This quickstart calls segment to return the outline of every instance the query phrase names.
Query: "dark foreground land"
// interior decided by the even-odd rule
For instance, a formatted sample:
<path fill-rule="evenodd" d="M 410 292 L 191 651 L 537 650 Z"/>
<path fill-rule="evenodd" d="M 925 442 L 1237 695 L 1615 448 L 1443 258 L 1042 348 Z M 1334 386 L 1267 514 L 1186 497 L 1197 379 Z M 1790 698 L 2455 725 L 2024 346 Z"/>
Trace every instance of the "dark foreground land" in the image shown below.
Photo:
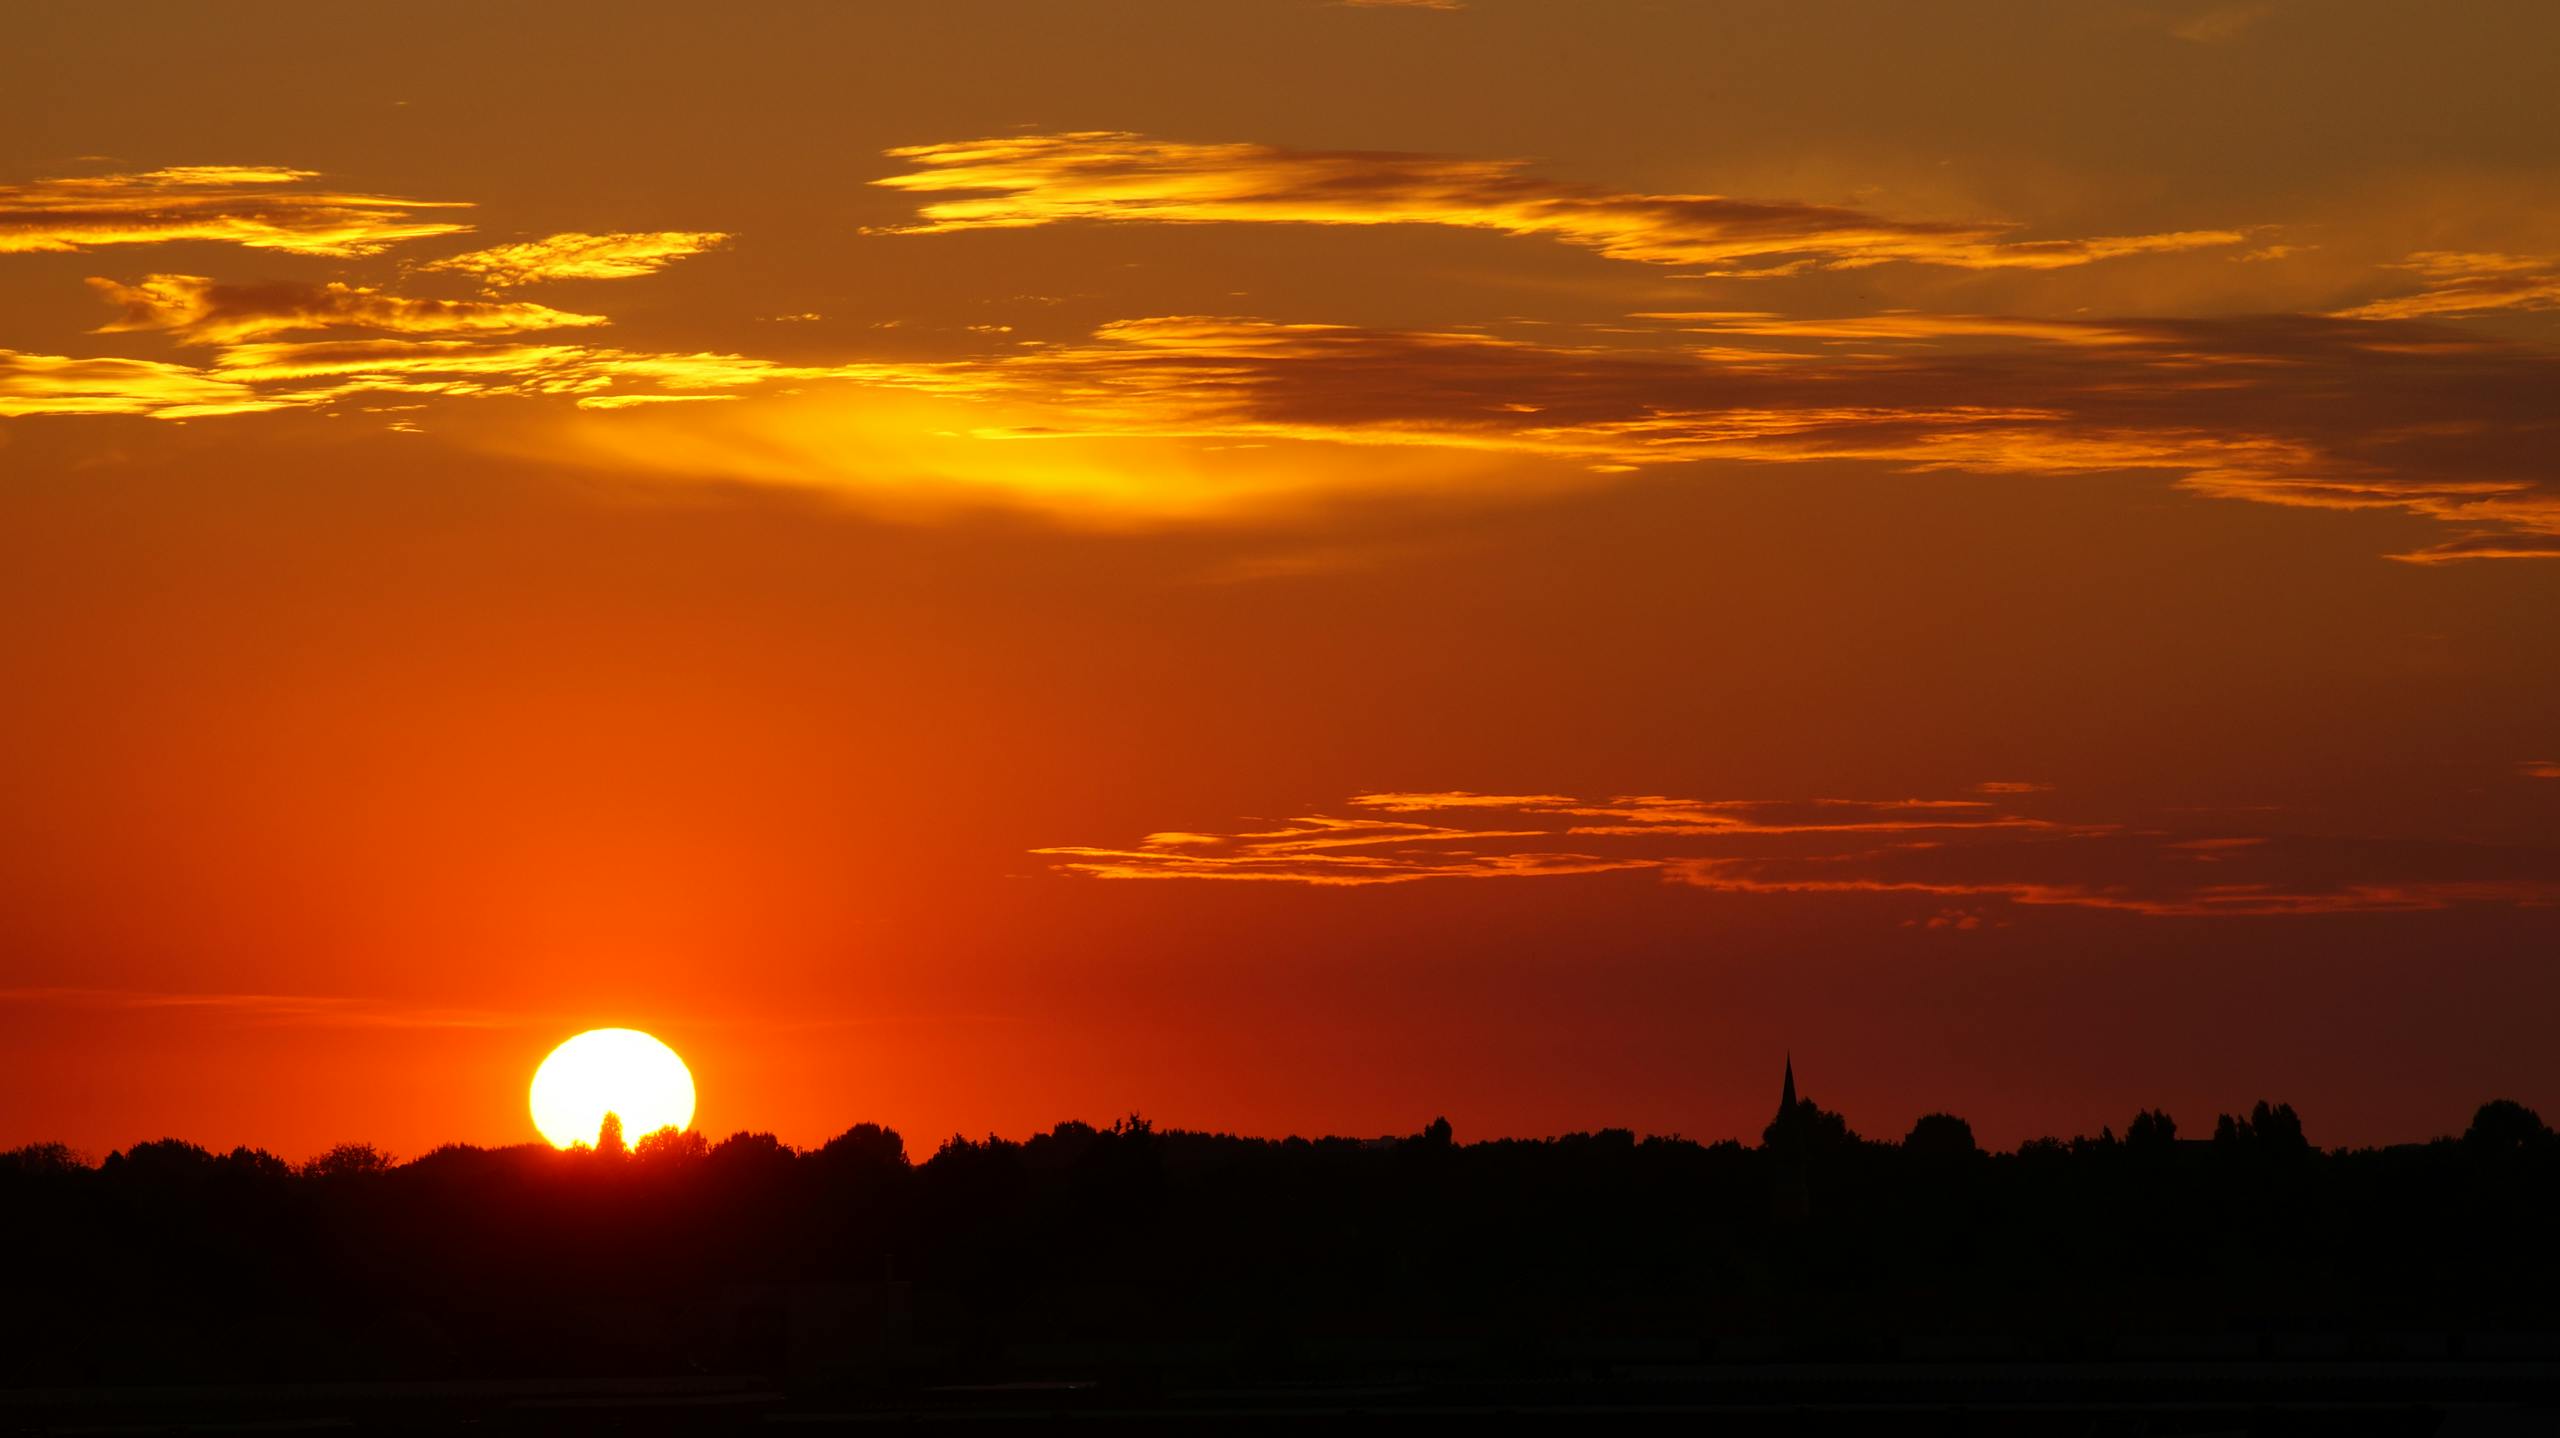
<path fill-rule="evenodd" d="M 91 1167 L 51 1148 L 0 1155 L 0 1223 L 11 1248 L 0 1297 L 0 1432 L 212 1426 L 635 1433 L 827 1426 L 1277 1428 L 1466 1424 L 1766 1433 L 2560 1433 L 2560 1142 L 2527 1110 L 2487 1105 L 2462 1137 L 2384 1150 L 2320 1152 L 2281 1107 L 2230 1120 L 2200 1143 L 2147 1114 L 2129 1132 L 1984 1155 L 1955 1121 L 1926 1120 L 1902 1143 L 1866 1143 L 1808 1102 L 1782 1112 L 1758 1148 L 1602 1134 L 1458 1145 L 1442 1124 L 1405 1140 L 1274 1141 L 1072 1123 L 1026 1143 L 954 1141 L 914 1164 L 895 1133 L 863 1125 L 806 1154 L 761 1136 L 657 1136 L 632 1152 L 446 1148 L 401 1165 L 349 1148 L 296 1169 L 254 1150 L 218 1156 L 173 1141 L 135 1146 Z"/>

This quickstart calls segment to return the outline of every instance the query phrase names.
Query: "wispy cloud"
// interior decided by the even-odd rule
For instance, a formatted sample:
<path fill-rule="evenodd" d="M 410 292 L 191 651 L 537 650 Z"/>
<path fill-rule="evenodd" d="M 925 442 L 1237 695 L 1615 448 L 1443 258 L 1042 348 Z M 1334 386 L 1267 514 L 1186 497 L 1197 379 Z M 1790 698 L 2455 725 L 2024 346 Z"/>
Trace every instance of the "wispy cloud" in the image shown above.
<path fill-rule="evenodd" d="M 2218 320 L 2027 321 L 1901 316 L 1810 322 L 1680 314 L 1666 324 L 1759 343 L 1759 348 L 1537 343 L 1480 332 L 1415 332 L 1194 315 L 1109 323 L 1090 342 L 1035 348 L 979 364 L 878 372 L 876 381 L 1035 406 L 1040 418 L 1021 437 L 1148 435 L 1434 447 L 1568 460 L 1607 470 L 1686 461 L 1872 460 L 1919 469 L 2064 475 L 2161 469 L 2200 494 L 2297 507 L 2402 509 L 2471 530 L 2456 541 L 2400 556 L 2423 563 L 2540 553 L 2560 530 L 2560 472 L 2550 463 L 2551 393 L 2560 392 L 2560 352 L 2413 324 L 2287 316 Z M 1845 330 L 1893 340 L 1887 351 L 1837 346 Z"/>
<path fill-rule="evenodd" d="M 2486 560 L 2527 560 L 2560 559 L 2560 534 L 2483 533 L 2466 536 L 2390 556 L 2399 561 L 2420 564 L 2442 564 Z"/>
<path fill-rule="evenodd" d="M 1903 313 L 1802 320 L 1751 312 L 1655 312 L 1631 326 L 1522 339 L 1483 330 L 1417 331 L 1220 316 L 1160 316 L 1107 323 L 1082 342 L 1013 345 L 975 359 L 790 363 L 730 352 L 654 352 L 576 343 L 455 337 L 248 341 L 241 335 L 324 323 L 431 331 L 595 322 L 512 301 L 412 301 L 353 286 L 227 288 L 185 276 L 106 288 L 135 323 L 168 324 L 183 337 L 232 337 L 204 367 L 12 353 L 0 366 L 0 413 L 199 415 L 324 406 L 363 391 L 458 398 L 550 396 L 596 411 L 661 409 L 825 385 L 855 387 L 864 407 L 907 410 L 850 438 L 841 395 L 796 418 L 761 407 L 726 429 L 701 422 L 565 439 L 617 464 L 824 485 L 910 483 L 909 462 L 955 492 L 981 480 L 1030 500 L 1168 515 L 1230 512 L 1262 495 L 1377 484 L 1388 455 L 1440 455 L 1439 485 L 1463 466 L 1496 462 L 1615 472 L 1676 463 L 1856 460 L 1910 469 L 2052 476 L 2157 471 L 2197 494 L 2291 507 L 2405 510 L 2457 531 L 2394 556 L 2417 564 L 2546 557 L 2560 552 L 2560 472 L 2551 459 L 2560 350 L 2413 321 L 2301 316 L 2063 320 Z M 1219 450 L 1216 481 L 1091 457 L 1124 440 Z M 1382 453 L 1376 466 L 1253 465 L 1234 450 L 1289 444 L 1360 445 Z M 1060 445 L 1097 446 L 1084 462 Z"/>
<path fill-rule="evenodd" d="M 436 213 L 469 207 L 467 202 L 431 201 L 337 191 L 317 184 L 315 171 L 263 166 L 192 166 L 104 176 L 51 178 L 0 187 L 0 253 L 80 250 L 109 245 L 204 241 L 309 255 L 354 256 L 373 254 L 401 241 L 464 232 L 471 226 Z"/>
<path fill-rule="evenodd" d="M 1380 886 L 1443 879 L 1550 878 L 1646 870 L 1668 883 L 1734 894 L 1813 894 L 2074 908 L 2160 917 L 2281 916 L 2356 912 L 2437 910 L 2465 904 L 2560 905 L 2560 851 L 2292 834 L 2197 833 L 2127 821 L 2067 820 L 2023 811 L 2026 795 L 1992 785 L 1996 799 L 1750 800 L 1631 796 L 1599 801 L 1457 793 L 1352 795 L 1349 816 L 1313 815 L 1225 835 L 1183 830 L 1152 835 L 1131 847 L 1057 846 L 1035 850 L 1064 872 L 1097 879 L 1280 882 L 1323 887 Z M 1506 816 L 1499 828 L 1472 821 L 1490 811 Z M 1432 815 L 1466 815 L 1467 822 L 1429 822 Z"/>
<path fill-rule="evenodd" d="M 419 266 L 423 270 L 460 272 L 475 275 L 495 288 L 553 280 L 631 278 L 653 273 L 676 261 L 724 245 L 732 236 L 717 232 L 664 231 L 608 234 L 562 233 L 531 241 L 504 244 L 449 257 Z"/>
<path fill-rule="evenodd" d="M 86 281 L 123 314 L 98 332 L 165 331 L 184 344 L 228 344 L 282 333 L 330 328 L 362 328 L 410 334 L 490 333 L 603 325 L 604 316 L 569 313 L 526 302 L 413 298 L 340 282 L 227 284 L 200 275 L 154 274 L 131 286 L 97 276 Z"/>
<path fill-rule="evenodd" d="M 1905 311 L 1825 318 L 1789 317 L 1766 311 L 1642 311 L 1631 318 L 1665 323 L 1687 332 L 1811 343 L 1859 342 L 1932 346 L 1960 340 L 2028 341 L 2089 347 L 2139 345 L 2155 337 L 2137 326 L 2115 327 L 2104 322 L 1989 315 L 1939 314 Z"/>
<path fill-rule="evenodd" d="M 25 987 L 0 990 L 0 1004 L 129 1012 L 201 1011 L 256 1024 L 365 1029 L 503 1029 L 523 1026 L 532 1021 L 525 1016 L 481 1009 L 408 1005 L 361 997 L 299 994 L 156 991 L 71 987 Z"/>
<path fill-rule="evenodd" d="M 2239 231 L 2213 230 L 2077 239 L 2018 239 L 2007 221 L 1908 221 L 1839 206 L 1705 194 L 1625 192 L 1539 177 L 1522 161 L 1389 151 L 1301 150 L 1246 143 L 1208 144 L 1158 140 L 1127 132 L 1095 131 L 1001 137 L 899 148 L 888 153 L 919 168 L 872 183 L 921 195 L 954 196 L 926 201 L 908 234 L 1025 227 L 1074 221 L 1452 226 L 1555 239 L 1622 260 L 1788 273 L 1804 267 L 1851 268 L 1898 261 L 1978 269 L 2068 267 L 2122 255 L 2231 245 L 2247 238 Z"/>
<path fill-rule="evenodd" d="M 2179 39 L 2194 43 L 2211 45 L 2232 43 L 2275 12 L 2276 6 L 2270 3 L 2220 4 L 2201 10 L 2174 21 L 2169 26 L 2169 33 Z"/>
<path fill-rule="evenodd" d="M 224 345 L 204 367 L 131 359 L 84 359 L 0 350 L 0 415 L 134 415 L 170 419 L 324 407 L 357 394 L 391 394 L 465 399 L 553 397 L 598 410 L 727 399 L 754 387 L 822 379 L 859 380 L 876 376 L 873 366 L 794 366 L 736 354 L 649 352 L 588 345 L 436 338 L 250 342 Z"/>
<path fill-rule="evenodd" d="M 2379 299 L 2339 312 L 2348 318 L 2411 319 L 2466 316 L 2505 310 L 2534 311 L 2560 309 L 2560 256 L 2444 251 L 2414 253 L 2394 268 L 2417 275 L 2426 285 L 2416 293 Z"/>

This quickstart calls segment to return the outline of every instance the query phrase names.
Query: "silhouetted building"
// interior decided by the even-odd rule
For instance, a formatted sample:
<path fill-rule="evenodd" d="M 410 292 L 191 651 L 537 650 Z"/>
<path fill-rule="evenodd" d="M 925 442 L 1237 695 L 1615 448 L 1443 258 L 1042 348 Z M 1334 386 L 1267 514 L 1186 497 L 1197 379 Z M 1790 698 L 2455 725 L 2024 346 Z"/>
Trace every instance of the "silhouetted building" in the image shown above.
<path fill-rule="evenodd" d="M 1806 1155 L 1805 1111 L 1815 1106 L 1798 1098 L 1790 1051 L 1786 1059 L 1780 1104 L 1764 1135 L 1764 1148 L 1774 1157 L 1771 1185 L 1771 1217 L 1780 1224 L 1803 1223 L 1809 1216 L 1810 1202 Z"/>

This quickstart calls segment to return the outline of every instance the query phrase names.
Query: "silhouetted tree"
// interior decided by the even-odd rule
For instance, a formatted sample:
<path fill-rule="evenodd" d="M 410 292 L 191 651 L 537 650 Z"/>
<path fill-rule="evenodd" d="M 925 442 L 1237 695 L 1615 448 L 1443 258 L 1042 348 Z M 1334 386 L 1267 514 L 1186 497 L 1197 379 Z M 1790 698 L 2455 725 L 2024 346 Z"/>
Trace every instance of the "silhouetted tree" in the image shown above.
<path fill-rule="evenodd" d="M 2252 1109 L 2251 1122 L 2261 1148 L 2272 1154 L 2284 1155 L 2308 1152 L 2310 1147 L 2305 1137 L 2300 1120 L 2289 1102 L 2272 1105 L 2261 1099 Z"/>
<path fill-rule="evenodd" d="M 392 1167 L 391 1157 L 368 1143 L 342 1143 L 305 1163 L 303 1171 L 307 1176 L 330 1179 L 382 1174 Z"/>
<path fill-rule="evenodd" d="M 1939 1112 L 1920 1116 L 1902 1142 L 1904 1150 L 1916 1155 L 1940 1158 L 1974 1157 L 1979 1153 L 1969 1122 L 1959 1116 Z"/>
<path fill-rule="evenodd" d="M 2299 1119 L 2290 1103 L 2273 1104 L 2259 1099 L 2245 1119 L 2228 1114 L 2219 1115 L 2213 1141 L 2218 1149 L 2227 1153 L 2243 1153 L 2275 1158 L 2304 1156 L 2311 1152 Z"/>
<path fill-rule="evenodd" d="M 815 1153 L 823 1163 L 880 1169 L 905 1169 L 909 1163 L 902 1137 L 896 1130 L 866 1122 L 854 1126 L 826 1141 Z"/>
<path fill-rule="evenodd" d="M 2553 1130 L 2543 1122 L 2536 1111 L 2512 1100 L 2498 1099 L 2481 1105 L 2460 1141 L 2467 1150 L 2483 1153 L 2504 1153 L 2548 1143 L 2554 1138 Z"/>
<path fill-rule="evenodd" d="M 698 1161 L 708 1156 L 708 1143 L 699 1132 L 666 1125 L 642 1137 L 632 1152 L 635 1158 L 661 1167 Z"/>
<path fill-rule="evenodd" d="M 2073 1156 L 2071 1145 L 2061 1138 L 2049 1135 L 2023 1141 L 2016 1153 L 2021 1160 L 2042 1164 L 2057 1164 L 2069 1161 Z"/>
<path fill-rule="evenodd" d="M 226 1168 L 262 1180 L 279 1180 L 291 1177 L 294 1171 L 292 1166 L 276 1155 L 264 1149 L 238 1146 L 218 1161 Z"/>
<path fill-rule="evenodd" d="M 1786 1153 L 1809 1154 L 1836 1151 L 1853 1145 L 1860 1140 L 1841 1114 L 1821 1109 L 1811 1098 L 1801 1098 L 1792 1107 L 1781 1110 L 1763 1130 L 1763 1148 Z"/>
<path fill-rule="evenodd" d="M 2124 1141 L 2127 1151 L 2145 1154 L 2165 1153 L 2174 1149 L 2177 1126 L 2173 1117 L 2163 1110 L 2144 1109 L 2139 1110 L 2129 1125 Z"/>
<path fill-rule="evenodd" d="M 706 1157 L 712 1171 L 736 1182 L 768 1186 L 793 1168 L 796 1158 L 792 1150 L 771 1133 L 741 1131 L 732 1134 L 711 1147 Z"/>
<path fill-rule="evenodd" d="M 600 1125 L 595 1151 L 599 1156 L 610 1159 L 620 1159 L 628 1156 L 623 1121 L 619 1114 L 609 1110 L 604 1115 Z"/>
<path fill-rule="evenodd" d="M 55 1141 L 29 1145 L 0 1154 L 0 1171 L 11 1171 L 27 1174 L 68 1174 L 86 1169 L 78 1154 L 67 1145 Z"/>
<path fill-rule="evenodd" d="M 127 1150 L 110 1152 L 102 1165 L 102 1171 L 129 1178 L 158 1180 L 179 1179 L 208 1173 L 215 1161 L 210 1152 L 196 1145 L 172 1138 L 136 1143 Z"/>
<path fill-rule="evenodd" d="M 175 1139 L 132 1146 L 93 1168 L 57 1145 L 0 1153 L 0 1232 L 21 1238 L 0 1270 L 0 1384 L 504 1374 L 529 1356 L 598 1372 L 694 1372 L 807 1362 L 820 1378 L 909 1344 L 929 1368 L 914 1375 L 1022 1372 L 1006 1354 L 1068 1340 L 1097 1353 L 1164 1353 L 1169 1332 L 1232 1366 L 1304 1364 L 1312 1343 L 1355 1331 L 1419 1332 L 1462 1352 L 1508 1352 L 1528 1332 L 1579 1342 L 1750 1334 L 1817 1347 L 1838 1341 L 1840 1313 L 1876 1334 L 1933 1332 L 1950 1320 L 2033 1347 L 2127 1331 L 2251 1333 L 2276 1320 L 2308 1332 L 2543 1331 L 2560 1271 L 2548 1217 L 2560 1208 L 2560 1146 L 2533 1112 L 2506 1100 L 2483 1106 L 2463 1137 L 2279 1164 L 2268 1155 L 2311 1152 L 2289 1107 L 2262 1103 L 2218 1125 L 2240 1161 L 2127 1163 L 2176 1143 L 2167 1114 L 2142 1111 L 2122 1141 L 2040 1139 L 2002 1156 L 1976 1153 L 1961 1119 L 1930 1114 L 1896 1148 L 1858 1143 L 1845 1120 L 1791 1096 L 1764 1149 L 1635 1135 L 1626 1129 L 1461 1145 L 1437 1123 L 1403 1139 L 1270 1139 L 1069 1121 L 1025 1142 L 956 1139 L 919 1164 L 891 1130 L 863 1124 L 804 1154 L 765 1134 L 652 1133 L 619 1165 L 537 1143 L 492 1149 L 450 1144 L 404 1164 L 354 1144 L 295 1168 L 253 1148 L 217 1156 Z M 894 1337 L 857 1337 L 875 1300 L 895 1305 Z"/>

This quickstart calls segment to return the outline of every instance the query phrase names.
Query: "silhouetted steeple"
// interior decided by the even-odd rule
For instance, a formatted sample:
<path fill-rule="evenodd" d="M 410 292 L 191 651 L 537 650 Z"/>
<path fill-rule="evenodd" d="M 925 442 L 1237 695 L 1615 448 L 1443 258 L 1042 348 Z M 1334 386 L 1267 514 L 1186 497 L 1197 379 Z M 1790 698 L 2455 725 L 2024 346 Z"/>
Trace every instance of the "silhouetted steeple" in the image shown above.
<path fill-rule="evenodd" d="M 1771 1217 L 1781 1225 L 1803 1224 L 1809 1215 L 1809 1185 L 1804 1152 L 1808 1113 L 1801 1112 L 1790 1051 L 1785 1062 L 1781 1100 L 1776 1114 L 1763 1135 L 1763 1144 L 1776 1160 L 1771 1172 Z"/>

